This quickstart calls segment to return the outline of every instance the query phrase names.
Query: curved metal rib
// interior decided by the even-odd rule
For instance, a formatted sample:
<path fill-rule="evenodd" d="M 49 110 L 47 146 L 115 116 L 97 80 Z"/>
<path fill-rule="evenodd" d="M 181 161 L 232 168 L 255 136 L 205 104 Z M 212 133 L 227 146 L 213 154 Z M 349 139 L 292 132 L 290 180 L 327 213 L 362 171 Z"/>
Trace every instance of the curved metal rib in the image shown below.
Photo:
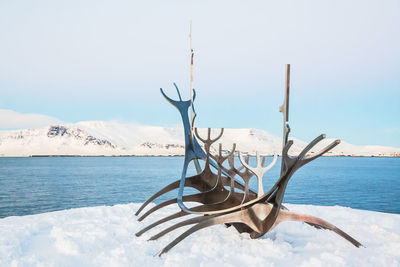
<path fill-rule="evenodd" d="M 325 134 L 321 134 L 321 135 L 317 137 L 308 144 L 302 151 L 298 156 L 297 158 L 302 159 L 303 159 L 307 152 L 308 152 L 318 143 L 322 140 L 325 139 L 326 135 Z"/>
<path fill-rule="evenodd" d="M 272 210 L 268 215 L 263 221 L 263 226 L 262 232 L 268 232 L 273 226 L 277 218 L 282 206 L 283 196 L 284 196 L 285 190 L 290 178 L 291 178 L 295 171 L 304 165 L 304 155 L 314 146 L 326 136 L 322 135 L 316 138 L 307 146 L 303 150 L 296 158 L 289 158 L 287 155 L 287 148 L 286 151 L 285 156 L 282 157 L 282 161 L 285 165 L 284 171 L 284 175 L 280 178 L 271 190 L 274 189 L 270 196 L 266 197 L 267 201 L 273 204 Z M 332 148 L 338 144 L 337 142 L 333 142 L 329 147 L 333 147 Z M 287 146 L 291 146 L 290 142 L 288 142 Z M 317 158 L 318 156 L 314 158 L 313 159 Z M 322 154 L 318 155 L 321 156 Z"/>
<path fill-rule="evenodd" d="M 258 182 L 258 191 L 257 196 L 260 197 L 264 194 L 263 188 L 263 184 L 262 180 L 263 176 L 267 171 L 273 167 L 277 160 L 277 155 L 275 152 L 273 159 L 273 160 L 268 166 L 264 167 L 263 167 L 265 160 L 266 157 L 263 157 L 262 164 L 260 161 L 260 156 L 258 152 L 256 152 L 257 166 L 258 167 L 254 168 L 248 165 L 242 157 L 241 152 L 239 152 L 239 158 L 242 165 L 244 166 L 256 175 Z"/>
<path fill-rule="evenodd" d="M 135 214 L 136 216 L 139 215 L 142 210 L 150 203 L 157 198 L 162 195 L 179 187 L 179 181 L 176 181 L 168 185 L 162 189 L 146 200 L 140 207 Z"/>
<path fill-rule="evenodd" d="M 285 219 L 283 220 L 298 221 L 305 222 L 315 227 L 317 227 L 333 231 L 357 247 L 362 247 L 363 245 L 352 237 L 334 225 L 320 218 L 309 215 L 292 212 L 286 211 L 284 211 L 285 215 L 284 214 Z"/>
<path fill-rule="evenodd" d="M 296 170 L 301 167 L 301 164 L 297 163 L 297 166 L 292 165 L 293 163 L 296 164 L 296 162 L 302 162 L 297 157 L 294 159 L 288 157 L 287 159 L 290 164 L 286 171 L 284 176 L 280 177 L 273 187 L 266 193 L 262 196 L 249 201 L 235 207 L 224 209 L 218 211 L 196 212 L 190 212 L 196 214 L 206 214 L 208 215 L 225 213 L 237 210 L 247 207 L 258 202 L 268 201 L 269 202 L 273 199 L 272 203 L 277 200 L 273 200 L 276 196 L 279 188 L 280 188 L 279 193 L 280 191 L 279 197 L 281 198 L 279 202 L 281 203 L 283 196 L 284 191 L 286 187 L 287 183 Z M 338 144 L 335 140 L 329 147 L 333 147 Z M 290 147 L 294 143 L 290 140 L 286 146 Z M 320 137 L 315 138 L 319 139 Z M 306 148 L 308 149 L 308 145 Z M 311 141 L 314 142 L 315 140 Z M 284 158 L 281 159 L 284 160 Z M 278 210 L 281 208 L 277 209 Z"/>
<path fill-rule="evenodd" d="M 204 193 L 200 193 L 196 194 L 183 196 L 183 201 L 186 202 L 196 202 L 208 205 L 220 203 L 227 199 L 228 194 L 229 196 L 229 191 L 220 191 L 220 189 L 217 193 L 212 191 Z M 160 209 L 169 205 L 177 203 L 177 198 L 175 198 L 163 202 L 155 206 L 150 209 L 137 220 L 141 221 L 154 212 Z"/>
<path fill-rule="evenodd" d="M 197 158 L 207 158 L 204 152 L 201 148 L 196 139 L 192 137 L 191 130 L 191 126 L 188 115 L 188 110 L 189 106 L 193 106 L 192 100 L 182 101 L 182 99 L 179 90 L 176 84 L 174 82 L 174 86 L 176 89 L 179 97 L 179 101 L 174 100 L 167 96 L 161 87 L 160 90 L 161 93 L 168 102 L 177 108 L 181 115 L 182 121 L 184 127 L 185 145 L 185 156 L 184 171 L 181 173 L 186 175 L 186 171 L 189 163 L 191 160 L 195 160 L 195 165 L 198 166 Z M 137 216 L 143 209 L 146 206 L 152 201 L 159 196 L 165 193 L 162 189 L 146 201 L 139 209 L 136 213 Z M 178 187 L 182 186 L 181 185 L 182 179 L 180 179 L 178 183 Z M 193 102 L 195 98 L 195 91 L 193 90 L 194 95 Z"/>
<path fill-rule="evenodd" d="M 208 211 L 219 210 L 228 207 L 232 207 L 236 206 L 240 204 L 240 200 L 244 196 L 240 193 L 235 192 L 232 196 L 225 201 L 220 203 L 215 204 L 203 205 L 197 206 L 192 208 L 193 211 L 202 212 Z M 185 221 L 182 221 L 182 222 L 172 225 L 166 233 L 185 225 L 189 224 L 191 223 L 185 223 Z M 195 217 L 198 218 L 202 218 L 214 216 L 218 216 L 220 214 L 217 214 L 213 215 L 208 215 Z M 190 215 L 186 213 L 185 213 L 178 217 L 182 217 L 188 215 Z M 155 225 L 153 227 L 162 223 L 166 222 L 164 219 L 162 222 L 158 223 Z M 147 230 L 148 230 L 152 228 L 148 228 Z"/>
<path fill-rule="evenodd" d="M 182 211 L 180 211 L 178 212 L 173 214 L 169 216 L 163 218 L 149 225 L 138 232 L 135 235 L 139 237 L 140 236 L 147 231 L 165 222 L 181 217 L 186 215 L 188 214 Z"/>
<path fill-rule="evenodd" d="M 134 215 L 138 216 L 143 209 L 150 203 L 162 195 L 171 191 L 178 188 L 179 186 L 180 181 L 178 180 L 168 185 L 156 193 L 147 200 L 141 206 Z M 190 187 L 191 187 L 200 191 L 202 189 L 203 185 L 198 182 L 199 178 L 198 175 L 194 175 L 196 176 L 188 177 L 185 181 L 185 186 Z"/>
<path fill-rule="evenodd" d="M 314 155 L 309 157 L 305 157 L 303 160 L 302 166 L 313 160 L 321 156 L 332 149 L 339 144 L 340 144 L 341 141 L 337 139 L 338 140 L 336 140 L 327 146 L 319 152 Z"/>
<path fill-rule="evenodd" d="M 206 220 L 193 226 L 189 229 L 183 233 L 171 242 L 158 253 L 158 256 L 160 256 L 168 251 L 185 238 L 195 232 L 204 228 L 215 225 L 219 224 L 230 223 L 228 224 L 237 223 L 246 223 L 246 222 L 242 220 L 240 216 L 237 215 L 237 213 L 230 213 L 228 214 L 222 215 L 214 217 L 209 218 Z M 255 232 L 257 230 L 256 226 L 251 224 L 247 226 L 251 227 Z M 239 213 L 241 212 L 240 210 Z"/>
<path fill-rule="evenodd" d="M 169 251 L 173 247 L 185 238 L 195 232 L 201 229 L 218 224 L 224 224 L 243 223 L 253 230 L 251 234 L 252 238 L 260 237 L 278 225 L 280 222 L 289 220 L 306 222 L 312 225 L 331 230 L 338 234 L 350 242 L 357 247 L 363 246 L 359 242 L 332 224 L 319 218 L 308 215 L 300 214 L 281 210 L 279 214 L 279 219 L 274 221 L 273 225 L 267 229 L 264 227 L 265 220 L 260 220 L 260 218 L 268 214 L 268 218 L 274 212 L 274 208 L 271 209 L 271 204 L 257 204 L 246 209 L 235 212 L 217 216 L 210 216 L 209 218 L 201 217 L 192 218 L 168 228 L 151 238 L 152 241 L 175 229 L 189 224 L 198 223 L 190 228 L 167 245 L 164 249 L 159 252 L 159 256 Z"/>
<path fill-rule="evenodd" d="M 232 196 L 225 201 L 220 203 L 200 205 L 192 208 L 193 211 L 203 212 L 205 211 L 218 210 L 222 208 L 237 206 L 239 203 L 240 205 L 240 199 L 242 199 L 242 194 L 240 193 L 235 192 Z M 161 219 L 152 224 L 141 231 L 138 233 L 142 233 L 149 230 L 154 227 L 158 225 L 168 221 L 176 218 L 183 217 L 190 214 L 183 211 L 180 211 L 173 216 L 169 216 Z"/>
<path fill-rule="evenodd" d="M 179 90 L 176 84 L 177 83 L 173 83 L 174 87 L 175 87 L 180 101 L 182 101 L 181 95 Z M 164 94 L 163 94 L 164 96 L 166 95 Z"/>
<path fill-rule="evenodd" d="M 210 186 L 204 182 L 206 181 L 200 178 L 201 175 L 195 175 L 197 176 L 190 177 L 185 180 L 185 187 L 191 187 L 201 191 Z M 166 187 L 174 186 L 168 189 L 165 188 L 161 190 L 146 201 L 140 208 L 135 215 L 138 215 L 150 202 L 163 194 L 172 190 L 178 188 L 179 181 L 177 181 Z M 177 198 L 173 198 L 163 202 L 153 207 L 140 217 L 138 220 L 141 221 L 151 214 L 159 209 L 172 204 L 177 203 Z M 235 181 L 224 176 L 221 176 L 220 181 L 221 179 L 222 186 L 228 186 L 226 185 L 232 186 L 232 181 L 234 187 L 243 190 L 243 186 Z M 193 199 L 199 199 L 202 193 L 197 194 L 184 196 L 183 199 L 184 202 L 197 202 Z M 218 200 L 215 204 L 219 204 L 227 201 L 230 196 L 234 190 L 231 189 L 228 194 L 224 200 Z M 211 204 L 213 203 L 207 202 L 200 202 L 206 204 Z M 213 199 L 217 198 L 214 195 L 212 198 Z M 256 195 L 251 191 L 252 195 Z M 213 190 L 208 190 L 209 192 Z"/>
<path fill-rule="evenodd" d="M 184 185 L 184 183 L 186 178 L 186 174 L 189 162 L 194 159 L 198 158 L 197 154 L 197 148 L 195 147 L 187 147 L 185 153 L 185 160 L 180 182 L 179 187 L 177 202 L 180 208 L 184 211 L 188 213 L 192 213 L 199 214 L 199 213 L 191 211 L 191 209 L 187 207 L 186 206 L 183 201 Z M 205 143 L 205 145 L 206 153 L 209 154 L 209 149 L 210 151 L 211 144 L 218 140 L 222 135 L 224 131 L 222 127 L 221 132 L 217 138 L 213 139 L 211 139 L 211 130 L 212 129 L 208 128 L 208 137 Z M 207 163 L 211 163 L 209 157 L 207 157 Z M 197 128 L 195 128 L 195 132 L 197 135 Z M 193 138 L 193 140 L 197 140 L 194 137 Z"/>
<path fill-rule="evenodd" d="M 201 222 L 213 217 L 217 216 L 215 215 L 211 215 L 209 216 L 199 216 L 183 221 L 182 221 L 167 228 L 155 235 L 149 238 L 148 241 L 155 240 L 174 230 L 184 226 Z"/>

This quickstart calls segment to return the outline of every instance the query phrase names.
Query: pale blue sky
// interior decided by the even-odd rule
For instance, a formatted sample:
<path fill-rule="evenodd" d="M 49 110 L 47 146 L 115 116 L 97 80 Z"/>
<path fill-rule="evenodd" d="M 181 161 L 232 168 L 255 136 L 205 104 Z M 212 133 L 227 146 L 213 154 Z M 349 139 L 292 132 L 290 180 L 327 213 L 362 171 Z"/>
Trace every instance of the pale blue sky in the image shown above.
<path fill-rule="evenodd" d="M 281 114 L 277 112 L 283 97 L 285 63 L 292 63 L 291 127 L 293 136 L 307 141 L 323 132 L 329 137 L 338 138 L 359 145 L 374 144 L 400 147 L 400 1 L 151 1 L 74 1 L 14 1 L 2 0 L 0 4 L 0 109 L 47 115 L 66 122 L 89 120 L 117 120 L 151 125 L 174 126 L 180 123 L 178 113 L 159 94 L 160 86 L 170 94 L 176 95 L 171 82 L 176 82 L 185 96 L 189 96 L 189 21 L 193 20 L 195 56 L 195 85 L 198 95 L 196 107 L 198 113 L 197 126 L 202 127 L 255 128 L 264 129 L 276 135 L 281 135 Z M 0 120 L 0 129 L 10 128 L 11 112 L 6 112 Z"/>

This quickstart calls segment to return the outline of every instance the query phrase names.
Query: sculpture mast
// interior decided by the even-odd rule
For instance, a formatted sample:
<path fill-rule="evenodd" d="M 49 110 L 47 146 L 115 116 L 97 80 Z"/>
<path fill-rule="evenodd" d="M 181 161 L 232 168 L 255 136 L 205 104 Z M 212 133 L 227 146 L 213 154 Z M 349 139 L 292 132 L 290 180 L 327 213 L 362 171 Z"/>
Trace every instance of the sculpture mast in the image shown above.
<path fill-rule="evenodd" d="M 190 40 L 190 97 L 191 101 L 190 112 L 191 134 L 191 139 L 193 138 L 194 122 L 196 115 L 193 104 L 194 86 L 193 72 L 194 66 L 194 53 L 192 39 L 192 21 L 190 21 L 190 32 L 189 36 Z M 195 167 L 198 174 L 201 173 L 201 169 L 199 163 L 197 159 L 195 159 L 194 162 Z"/>
<path fill-rule="evenodd" d="M 290 64 L 286 64 L 286 78 L 285 87 L 284 102 L 279 111 L 283 113 L 283 138 L 282 151 L 288 141 L 288 136 L 290 131 L 289 122 L 288 124 L 289 118 L 289 103 L 290 83 Z M 283 164 L 281 164 L 281 175 L 283 171 Z"/>

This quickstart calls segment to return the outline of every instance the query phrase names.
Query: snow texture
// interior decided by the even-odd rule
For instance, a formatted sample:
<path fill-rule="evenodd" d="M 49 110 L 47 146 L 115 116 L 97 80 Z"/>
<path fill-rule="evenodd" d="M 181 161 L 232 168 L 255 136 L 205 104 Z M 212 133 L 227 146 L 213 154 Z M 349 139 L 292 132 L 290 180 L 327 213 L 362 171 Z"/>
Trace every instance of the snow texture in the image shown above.
<path fill-rule="evenodd" d="M 331 207 L 304 205 L 285 205 L 291 210 L 317 216 L 327 220 L 339 227 L 361 242 L 365 247 L 357 248 L 333 232 L 326 230 L 318 230 L 306 224 L 297 222 L 285 222 L 261 238 L 254 240 L 247 234 L 239 234 L 233 227 L 227 228 L 222 225 L 215 226 L 201 230 L 190 236 L 167 253 L 160 257 L 154 255 L 187 227 L 168 234 L 157 241 L 145 241 L 149 237 L 165 227 L 158 227 L 140 237 L 133 235 L 140 229 L 157 219 L 175 212 L 176 207 L 167 207 L 153 214 L 142 222 L 138 222 L 134 214 L 141 204 L 127 204 L 123 205 L 81 208 L 27 216 L 5 218 L 0 220 L 0 266 L 175 266 L 400 266 L 400 215 L 360 210 L 337 206 Z"/>
<path fill-rule="evenodd" d="M 0 132 L 0 156 L 20 156 L 69 155 L 96 156 L 143 155 L 160 156 L 179 155 L 184 155 L 184 144 L 183 129 L 179 127 L 173 128 L 127 124 L 114 122 L 90 121 L 72 124 L 54 125 L 42 128 Z M 262 130 L 252 129 L 226 129 L 223 136 L 215 145 L 214 150 L 215 152 L 219 142 L 223 144 L 223 150 L 231 150 L 233 142 L 237 144 L 237 150 L 253 154 L 257 151 L 263 154 L 271 155 L 275 153 L 280 154 L 282 143 L 282 139 Z M 342 141 L 339 145 L 324 155 L 331 156 L 400 156 L 400 148 L 377 146 L 356 146 Z M 301 151 L 308 143 L 294 138 L 294 144 L 289 152 L 295 154 Z M 335 139 L 325 139 L 310 152 L 315 153 Z M 212 136 L 216 137 L 219 133 L 219 129 L 212 129 Z M 206 129 L 199 129 L 201 136 L 206 137 Z"/>

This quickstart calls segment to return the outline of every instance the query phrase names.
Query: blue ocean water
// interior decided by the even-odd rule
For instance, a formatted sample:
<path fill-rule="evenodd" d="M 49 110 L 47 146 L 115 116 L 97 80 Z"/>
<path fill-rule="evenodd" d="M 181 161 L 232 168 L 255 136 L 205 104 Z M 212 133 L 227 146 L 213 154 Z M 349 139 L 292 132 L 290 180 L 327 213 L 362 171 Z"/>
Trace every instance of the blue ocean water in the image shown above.
<path fill-rule="evenodd" d="M 80 207 L 117 204 L 135 202 L 143 202 L 150 196 L 164 186 L 178 179 L 181 172 L 184 157 L 44 157 L 34 158 L 0 158 L 0 218 L 9 216 L 33 214 Z M 289 203 L 324 205 L 337 205 L 355 208 L 400 214 L 400 158 L 333 157 L 322 157 L 308 164 L 295 173 L 289 183 L 285 196 L 284 202 Z M 279 158 L 277 163 L 264 177 L 264 183 L 265 191 L 269 189 L 278 177 L 280 168 Z M 156 203 L 163 201 L 176 196 L 177 190 L 157 199 Z M 189 173 L 194 175 L 194 169 L 190 168 Z M 255 178 L 251 186 L 256 184 Z"/>

